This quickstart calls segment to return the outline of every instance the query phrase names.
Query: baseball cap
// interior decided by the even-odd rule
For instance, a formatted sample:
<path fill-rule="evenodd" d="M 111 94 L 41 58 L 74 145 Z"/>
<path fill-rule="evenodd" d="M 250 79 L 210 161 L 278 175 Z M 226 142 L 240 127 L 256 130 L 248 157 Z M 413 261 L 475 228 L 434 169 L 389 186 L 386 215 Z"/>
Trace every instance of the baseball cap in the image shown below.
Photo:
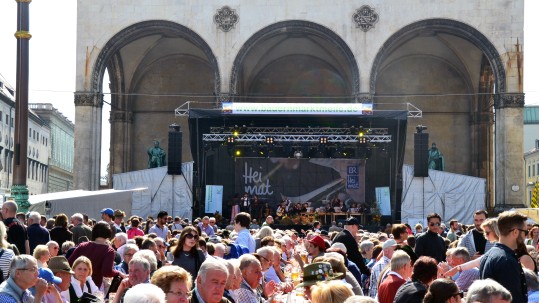
<path fill-rule="evenodd" d="M 39 268 L 39 275 L 38 277 L 43 279 L 50 283 L 60 284 L 62 281 L 63 280 L 59 277 L 55 276 L 53 272 L 50 269 L 46 268 Z"/>
<path fill-rule="evenodd" d="M 386 249 L 394 246 L 397 246 L 397 242 L 393 239 L 389 239 L 383 243 L 382 249 Z"/>
<path fill-rule="evenodd" d="M 315 236 L 315 237 L 307 241 L 312 244 L 313 244 L 322 249 L 326 249 L 326 244 L 323 238 L 319 236 Z"/>
<path fill-rule="evenodd" d="M 104 213 L 110 216 L 114 216 L 114 210 L 110 208 L 105 208 L 101 210 L 100 213 L 104 214 L 102 213 Z"/>
<path fill-rule="evenodd" d="M 345 223 L 347 225 L 356 225 L 360 227 L 361 229 L 362 227 L 358 219 L 354 217 L 351 217 L 347 219 Z"/>

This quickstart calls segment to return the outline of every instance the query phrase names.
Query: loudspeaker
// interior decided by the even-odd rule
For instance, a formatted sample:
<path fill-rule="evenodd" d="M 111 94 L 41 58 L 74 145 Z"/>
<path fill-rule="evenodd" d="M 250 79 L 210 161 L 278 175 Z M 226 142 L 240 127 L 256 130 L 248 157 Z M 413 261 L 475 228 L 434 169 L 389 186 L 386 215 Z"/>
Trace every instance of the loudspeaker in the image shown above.
<path fill-rule="evenodd" d="M 429 133 L 415 133 L 414 136 L 414 177 L 428 177 L 428 147 Z"/>
<path fill-rule="evenodd" d="M 182 175 L 182 131 L 169 131 L 168 138 L 168 168 L 167 173 L 170 175 Z"/>

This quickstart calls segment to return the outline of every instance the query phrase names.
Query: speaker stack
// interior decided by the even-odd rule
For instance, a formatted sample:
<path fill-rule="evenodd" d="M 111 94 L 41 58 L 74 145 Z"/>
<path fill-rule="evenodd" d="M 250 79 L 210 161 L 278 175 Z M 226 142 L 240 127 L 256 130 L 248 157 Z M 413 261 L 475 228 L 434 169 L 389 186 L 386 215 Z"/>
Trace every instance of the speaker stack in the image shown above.
<path fill-rule="evenodd" d="M 415 133 L 414 136 L 414 177 L 428 177 L 428 147 L 429 133 Z"/>
<path fill-rule="evenodd" d="M 180 126 L 176 124 L 169 125 L 168 142 L 168 168 L 167 173 L 170 175 L 182 175 L 182 133 L 180 129 Z"/>

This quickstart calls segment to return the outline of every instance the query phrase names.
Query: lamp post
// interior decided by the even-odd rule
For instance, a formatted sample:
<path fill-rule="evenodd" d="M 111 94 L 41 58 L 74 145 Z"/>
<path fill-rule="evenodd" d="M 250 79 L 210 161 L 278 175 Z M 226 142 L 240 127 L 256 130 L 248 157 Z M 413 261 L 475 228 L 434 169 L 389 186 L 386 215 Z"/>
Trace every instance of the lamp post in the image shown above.
<path fill-rule="evenodd" d="M 15 115 L 14 148 L 14 164 L 13 181 L 11 190 L 11 194 L 18 205 L 19 211 L 26 213 L 29 207 L 28 196 L 28 188 L 26 184 L 27 174 L 27 153 L 28 131 L 28 89 L 29 59 L 29 40 L 31 36 L 29 32 L 29 5 L 32 0 L 15 0 L 17 3 L 17 31 L 15 35 L 17 42 L 16 100 Z"/>

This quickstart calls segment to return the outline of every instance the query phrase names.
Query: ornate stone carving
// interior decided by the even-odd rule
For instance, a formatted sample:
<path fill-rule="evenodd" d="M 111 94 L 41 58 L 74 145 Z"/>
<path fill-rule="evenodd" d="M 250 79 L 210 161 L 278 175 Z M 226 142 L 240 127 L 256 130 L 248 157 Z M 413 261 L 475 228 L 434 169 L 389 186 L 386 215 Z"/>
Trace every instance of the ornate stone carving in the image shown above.
<path fill-rule="evenodd" d="M 222 31 L 227 32 L 231 30 L 235 25 L 238 21 L 239 17 L 235 10 L 234 10 L 227 6 L 223 6 L 222 8 L 217 10 L 217 12 L 214 16 L 214 21 Z"/>
<path fill-rule="evenodd" d="M 356 27 L 360 28 L 362 31 L 366 32 L 370 30 L 370 29 L 374 27 L 374 24 L 378 22 L 379 18 L 378 14 L 376 13 L 374 9 L 367 5 L 363 5 L 358 9 L 356 11 L 353 15 L 353 21 L 356 23 Z"/>
<path fill-rule="evenodd" d="M 109 121 L 112 123 L 117 122 L 121 122 L 119 123 L 125 122 L 132 123 L 133 121 L 133 114 L 132 112 L 118 111 L 113 111 L 112 113 L 111 111 L 111 116 Z"/>
<path fill-rule="evenodd" d="M 523 108 L 524 106 L 524 94 L 522 93 L 500 93 L 495 95 L 495 103 L 494 105 L 496 109 L 507 108 Z"/>
<path fill-rule="evenodd" d="M 75 92 L 75 96 L 74 100 L 75 106 L 89 106 L 102 107 L 103 101 L 103 94 L 97 93 Z"/>

